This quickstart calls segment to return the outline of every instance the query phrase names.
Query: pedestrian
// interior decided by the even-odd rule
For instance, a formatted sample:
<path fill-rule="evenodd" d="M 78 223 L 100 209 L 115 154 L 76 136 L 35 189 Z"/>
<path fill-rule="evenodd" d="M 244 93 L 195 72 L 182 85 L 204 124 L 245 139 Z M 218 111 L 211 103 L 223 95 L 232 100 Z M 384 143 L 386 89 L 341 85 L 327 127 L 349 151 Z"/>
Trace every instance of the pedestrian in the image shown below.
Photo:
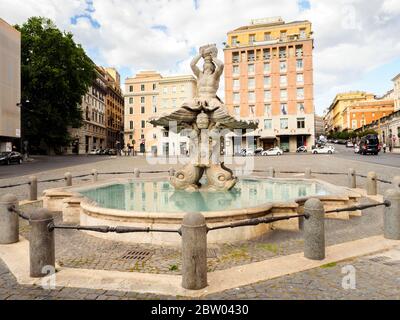
<path fill-rule="evenodd" d="M 383 149 L 384 153 L 386 153 L 386 149 L 387 147 L 385 142 L 383 145 Z"/>

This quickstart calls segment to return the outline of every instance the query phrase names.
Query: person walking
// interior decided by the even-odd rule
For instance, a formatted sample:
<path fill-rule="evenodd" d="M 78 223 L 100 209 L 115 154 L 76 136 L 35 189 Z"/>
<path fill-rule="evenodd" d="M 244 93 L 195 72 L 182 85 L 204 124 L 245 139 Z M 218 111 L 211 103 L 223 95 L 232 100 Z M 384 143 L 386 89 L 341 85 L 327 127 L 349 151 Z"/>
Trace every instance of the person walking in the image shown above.
<path fill-rule="evenodd" d="M 386 152 L 386 147 L 387 149 L 386 143 L 383 143 L 383 150 L 385 154 Z"/>

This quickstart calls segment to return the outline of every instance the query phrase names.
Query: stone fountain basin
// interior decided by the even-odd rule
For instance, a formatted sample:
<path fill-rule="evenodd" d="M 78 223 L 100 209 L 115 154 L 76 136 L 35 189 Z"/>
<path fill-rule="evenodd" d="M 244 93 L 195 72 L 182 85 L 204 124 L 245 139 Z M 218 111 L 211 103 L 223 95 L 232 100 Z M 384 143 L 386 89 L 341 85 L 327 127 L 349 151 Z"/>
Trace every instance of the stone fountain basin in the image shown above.
<path fill-rule="evenodd" d="M 107 208 L 103 207 L 81 193 L 93 189 L 134 182 L 149 182 L 166 181 L 168 177 L 121 179 L 111 179 L 106 181 L 92 182 L 77 186 L 57 188 L 44 191 L 43 206 L 50 210 L 62 213 L 64 223 L 91 226 L 105 225 L 112 226 L 149 227 L 175 230 L 179 229 L 185 212 L 148 212 L 136 210 L 126 210 Z M 267 216 L 271 217 L 292 215 L 304 212 L 304 202 L 311 197 L 317 197 L 323 202 L 325 209 L 344 207 L 356 204 L 361 195 L 349 188 L 336 186 L 318 179 L 286 178 L 268 178 L 260 176 L 249 176 L 239 178 L 264 181 L 300 183 L 315 183 L 321 185 L 330 194 L 322 195 L 313 195 L 305 197 L 299 197 L 289 201 L 279 202 L 268 202 L 258 205 L 244 208 L 203 212 L 208 226 L 217 226 L 223 224 Z M 260 236 L 272 229 L 299 230 L 299 219 L 295 218 L 267 224 L 261 224 L 257 226 L 249 226 L 217 230 L 208 232 L 208 242 L 212 244 L 249 240 Z M 94 236 L 112 240 L 134 243 L 142 243 L 158 245 L 179 246 L 181 242 L 180 234 L 174 233 L 162 233 L 158 232 L 125 234 L 86 232 Z M 331 218 L 349 219 L 350 215 L 360 215 L 360 212 L 345 212 L 326 215 Z"/>

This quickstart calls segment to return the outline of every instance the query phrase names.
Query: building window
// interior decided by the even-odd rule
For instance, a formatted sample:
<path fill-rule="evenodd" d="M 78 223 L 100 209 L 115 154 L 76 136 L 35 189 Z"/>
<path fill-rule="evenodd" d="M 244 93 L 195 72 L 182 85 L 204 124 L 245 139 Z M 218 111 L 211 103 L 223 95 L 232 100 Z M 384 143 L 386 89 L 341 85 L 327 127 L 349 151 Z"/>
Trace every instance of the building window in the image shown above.
<path fill-rule="evenodd" d="M 249 44 L 253 44 L 255 41 L 255 34 L 250 34 L 249 37 Z"/>
<path fill-rule="evenodd" d="M 141 128 L 145 128 L 145 124 L 146 124 L 145 120 L 142 120 L 141 123 Z"/>
<path fill-rule="evenodd" d="M 297 118 L 297 128 L 300 129 L 304 129 L 305 127 L 305 118 Z"/>
<path fill-rule="evenodd" d="M 271 56 L 270 51 L 270 49 L 263 49 L 263 59 L 265 60 L 269 60 Z"/>
<path fill-rule="evenodd" d="M 299 75 L 298 73 L 296 77 L 296 81 L 299 85 L 300 84 L 304 83 L 304 78 L 303 74 L 299 73 Z"/>
<path fill-rule="evenodd" d="M 281 115 L 286 115 L 288 114 L 287 105 L 286 103 L 282 103 L 280 106 Z"/>
<path fill-rule="evenodd" d="M 153 104 L 157 104 L 157 97 L 156 96 L 152 96 L 152 102 Z"/>
<path fill-rule="evenodd" d="M 251 102 L 255 102 L 255 93 L 256 92 L 252 91 L 248 93 L 248 101 Z"/>
<path fill-rule="evenodd" d="M 296 52 L 295 50 L 296 56 L 298 58 L 302 58 L 303 54 L 303 47 L 301 46 L 296 46 L 296 50 L 295 48 Z"/>
<path fill-rule="evenodd" d="M 144 114 L 145 112 L 145 106 L 141 106 L 141 113 Z"/>
<path fill-rule="evenodd" d="M 238 44 L 238 37 L 236 36 L 232 36 L 232 45 L 235 46 Z"/>
<path fill-rule="evenodd" d="M 288 129 L 288 119 L 286 118 L 281 118 L 280 121 L 280 129 Z"/>
<path fill-rule="evenodd" d="M 286 61 L 281 61 L 280 64 L 280 72 L 286 72 L 287 70 L 287 65 Z"/>
<path fill-rule="evenodd" d="M 133 85 L 129 86 L 129 91 L 132 92 L 133 92 L 133 86 L 131 86 Z"/>
<path fill-rule="evenodd" d="M 157 106 L 153 105 L 152 109 L 153 113 L 157 113 Z"/>
<path fill-rule="evenodd" d="M 273 117 L 272 116 L 272 109 L 270 104 L 265 104 L 264 107 L 264 115 L 269 118 Z"/>
<path fill-rule="evenodd" d="M 271 77 L 269 76 L 264 76 L 264 87 L 269 87 L 271 84 Z"/>
<path fill-rule="evenodd" d="M 234 113 L 236 116 L 240 116 L 240 107 L 238 106 L 234 106 Z"/>
<path fill-rule="evenodd" d="M 173 86 L 172 89 L 172 93 L 176 93 L 176 86 Z"/>
<path fill-rule="evenodd" d="M 264 129 L 272 129 L 272 120 L 270 119 L 264 119 Z"/>
<path fill-rule="evenodd" d="M 233 102 L 235 103 L 239 103 L 240 101 L 240 94 L 238 93 L 233 93 Z"/>
<path fill-rule="evenodd" d="M 264 73 L 269 73 L 271 70 L 270 63 L 264 63 Z"/>
<path fill-rule="evenodd" d="M 250 89 L 254 89 L 255 87 L 255 78 L 249 78 L 248 81 L 248 88 Z"/>
<path fill-rule="evenodd" d="M 264 35 L 264 41 L 270 41 L 271 39 L 271 33 L 269 32 L 265 32 Z"/>
<path fill-rule="evenodd" d="M 255 106 L 254 105 L 250 105 L 249 108 L 249 112 L 250 116 L 255 116 Z"/>
<path fill-rule="evenodd" d="M 248 74 L 254 74 L 255 70 L 255 68 L 254 64 L 249 64 L 248 67 Z"/>
<path fill-rule="evenodd" d="M 281 31 L 280 34 L 280 40 L 282 41 L 286 41 L 287 37 L 287 35 L 286 31 Z"/>
<path fill-rule="evenodd" d="M 129 104 L 133 104 L 134 102 L 134 101 L 133 97 L 130 97 L 129 100 Z"/>
<path fill-rule="evenodd" d="M 156 90 L 157 87 L 156 84 L 151 85 L 153 86 L 153 90 Z"/>
<path fill-rule="evenodd" d="M 141 97 L 141 103 L 145 103 L 145 97 Z"/>
<path fill-rule="evenodd" d="M 239 67 L 240 66 L 233 66 L 233 71 L 232 69 L 233 75 L 239 75 L 240 74 Z"/>
<path fill-rule="evenodd" d="M 240 59 L 239 52 L 234 52 L 232 55 L 232 63 L 239 63 L 240 61 Z"/>
<path fill-rule="evenodd" d="M 133 114 L 133 107 L 130 107 L 129 111 L 130 109 L 130 112 L 128 113 Z"/>
<path fill-rule="evenodd" d="M 234 79 L 233 82 L 233 89 L 236 90 L 240 89 L 240 80 L 238 79 Z"/>
<path fill-rule="evenodd" d="M 281 91 L 280 89 L 280 99 L 283 100 L 287 100 L 287 91 L 286 89 L 282 89 Z"/>
<path fill-rule="evenodd" d="M 265 90 L 264 93 L 264 100 L 267 101 L 271 101 L 271 91 L 269 90 Z"/>
<path fill-rule="evenodd" d="M 300 39 L 306 39 L 306 30 L 307 29 L 301 28 L 299 34 L 300 32 Z"/>
<path fill-rule="evenodd" d="M 130 121 L 130 128 L 131 130 L 134 129 L 134 122 L 132 121 Z"/>
<path fill-rule="evenodd" d="M 286 59 L 287 55 L 286 57 L 286 48 L 284 47 L 280 48 L 279 49 L 279 58 L 282 59 Z"/>
<path fill-rule="evenodd" d="M 304 99 L 304 88 L 297 88 L 297 99 Z"/>
<path fill-rule="evenodd" d="M 299 70 L 303 70 L 303 60 L 301 59 L 297 59 L 296 64 L 296 69 Z"/>
<path fill-rule="evenodd" d="M 297 114 L 302 115 L 300 114 L 305 114 L 305 112 L 304 103 L 297 103 Z"/>
<path fill-rule="evenodd" d="M 287 84 L 287 76 L 285 75 L 281 75 L 280 78 L 280 85 L 282 86 L 286 86 Z"/>
<path fill-rule="evenodd" d="M 129 140 L 133 141 L 131 140 L 133 140 L 133 135 L 131 133 L 129 136 Z"/>
<path fill-rule="evenodd" d="M 141 84 L 141 91 L 145 91 L 145 85 L 143 84 Z"/>

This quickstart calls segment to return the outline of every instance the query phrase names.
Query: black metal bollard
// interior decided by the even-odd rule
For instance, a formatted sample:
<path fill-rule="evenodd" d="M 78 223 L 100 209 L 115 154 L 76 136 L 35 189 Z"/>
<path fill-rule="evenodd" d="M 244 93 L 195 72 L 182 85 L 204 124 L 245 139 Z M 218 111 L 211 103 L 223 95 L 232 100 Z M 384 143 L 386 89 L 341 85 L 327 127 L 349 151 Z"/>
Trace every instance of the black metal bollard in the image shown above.
<path fill-rule="evenodd" d="M 13 207 L 18 209 L 18 200 L 16 196 L 11 194 L 7 194 L 0 197 L 0 244 L 8 244 L 17 243 L 19 240 L 19 218 L 17 213 L 11 210 Z"/>
<path fill-rule="evenodd" d="M 324 208 L 322 202 L 318 199 L 312 198 L 307 200 L 304 207 L 304 214 L 306 215 L 306 219 L 304 219 L 304 256 L 309 259 L 314 260 L 323 260 L 325 257 L 325 239 L 324 216 Z"/>
<path fill-rule="evenodd" d="M 387 239 L 400 240 L 400 189 L 388 189 L 385 195 L 385 200 L 389 200 L 391 206 L 385 207 L 384 212 L 384 237 Z"/>
<path fill-rule="evenodd" d="M 201 289 L 207 286 L 207 228 L 204 216 L 200 213 L 187 213 L 183 218 L 181 230 L 182 234 L 182 287 L 186 289 L 197 290 Z"/>
<path fill-rule="evenodd" d="M 30 276 L 36 278 L 45 277 L 47 273 L 44 268 L 49 266 L 55 268 L 55 244 L 54 231 L 51 227 L 54 221 L 54 219 L 50 211 L 46 209 L 39 209 L 32 214 L 30 218 L 31 233 L 30 234 Z"/>

